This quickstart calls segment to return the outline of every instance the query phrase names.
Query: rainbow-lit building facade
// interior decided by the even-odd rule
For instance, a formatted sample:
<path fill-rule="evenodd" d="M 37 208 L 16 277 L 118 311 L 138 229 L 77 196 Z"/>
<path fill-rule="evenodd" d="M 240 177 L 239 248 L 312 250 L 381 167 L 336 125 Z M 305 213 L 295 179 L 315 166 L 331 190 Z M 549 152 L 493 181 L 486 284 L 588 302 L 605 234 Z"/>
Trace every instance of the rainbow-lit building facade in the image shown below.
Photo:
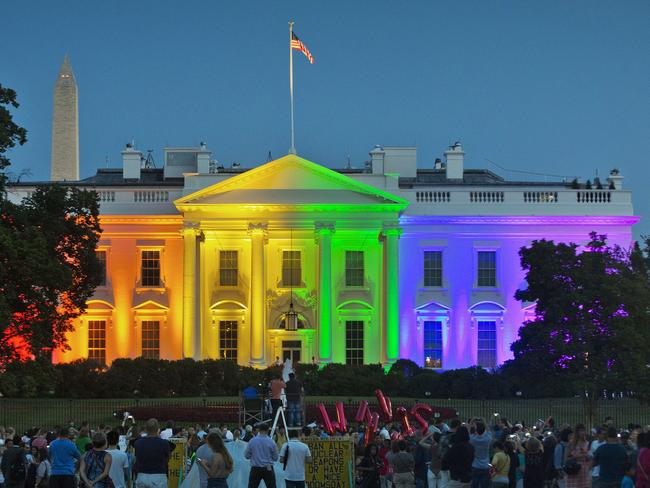
<path fill-rule="evenodd" d="M 70 350 L 55 352 L 55 361 L 64 362 L 88 357 L 107 364 L 120 357 L 230 359 L 242 365 L 265 366 L 288 357 L 301 362 L 388 363 L 404 357 L 431 368 L 450 369 L 475 365 L 494 367 L 511 357 L 510 346 L 523 322 L 534 313 L 534 305 L 515 301 L 514 292 L 525 285 L 517 250 L 538 238 L 585 243 L 591 231 L 607 234 L 611 242 L 629 246 L 635 221 L 630 192 L 622 189 L 623 177 L 616 170 L 590 188 L 565 182 L 551 183 L 508 181 L 488 170 L 465 169 L 463 148 L 457 143 L 446 151 L 443 159 L 418 165 L 416 148 L 376 147 L 362 168 L 332 169 L 291 154 L 250 169 L 221 167 L 204 144 L 195 148 L 166 148 L 163 168 L 151 167 L 135 147 L 125 147 L 122 168 L 98 170 L 92 177 L 64 184 L 95 189 L 100 194 L 103 235 L 97 253 L 105 265 L 105 278 L 69 338 Z M 18 183 L 9 188 L 17 201 L 33 189 L 34 183 Z"/>

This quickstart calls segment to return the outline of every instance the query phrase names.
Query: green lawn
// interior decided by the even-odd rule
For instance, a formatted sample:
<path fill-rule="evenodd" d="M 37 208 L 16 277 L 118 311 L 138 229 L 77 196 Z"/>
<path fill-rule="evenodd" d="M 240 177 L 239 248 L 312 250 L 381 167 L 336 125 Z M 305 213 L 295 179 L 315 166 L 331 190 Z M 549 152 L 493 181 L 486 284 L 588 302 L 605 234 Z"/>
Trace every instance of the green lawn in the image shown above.
<path fill-rule="evenodd" d="M 0 402 L 0 425 L 11 426 L 24 430 L 32 426 L 43 426 L 48 428 L 66 423 L 71 420 L 76 423 L 87 419 L 93 426 L 102 423 L 113 425 L 118 422 L 113 416 L 114 411 L 128 408 L 136 404 L 135 399 L 101 399 L 97 400 L 79 399 L 10 399 L 2 398 Z M 441 399 L 425 400 L 433 406 L 455 408 L 463 420 L 475 416 L 491 418 L 496 412 L 512 421 L 523 421 L 531 425 L 539 418 L 545 418 L 550 415 L 554 417 L 557 425 L 568 423 L 573 424 L 586 421 L 581 399 L 549 399 L 465 400 Z M 600 401 L 598 418 L 603 419 L 607 416 L 614 417 L 618 425 L 625 426 L 630 422 L 650 424 L 650 407 L 630 399 Z M 175 405 L 188 407 L 238 402 L 238 397 L 211 397 L 207 398 L 186 398 L 142 399 L 136 403 L 143 406 L 156 406 Z M 331 403 L 338 400 L 355 405 L 362 399 L 375 403 L 375 398 L 355 397 L 308 397 L 307 401 L 314 403 L 320 402 Z M 403 404 L 412 404 L 414 400 L 394 398 L 392 401 L 393 409 Z"/>

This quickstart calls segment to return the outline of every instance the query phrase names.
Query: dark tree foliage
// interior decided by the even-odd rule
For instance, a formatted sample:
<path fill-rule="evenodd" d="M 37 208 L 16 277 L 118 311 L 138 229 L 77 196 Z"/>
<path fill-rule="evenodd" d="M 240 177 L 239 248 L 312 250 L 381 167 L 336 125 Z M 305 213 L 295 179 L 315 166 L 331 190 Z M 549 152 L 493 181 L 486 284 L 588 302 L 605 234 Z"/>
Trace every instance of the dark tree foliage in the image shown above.
<path fill-rule="evenodd" d="M 605 236 L 592 233 L 590 243 L 582 250 L 575 244 L 558 244 L 546 240 L 534 241 L 531 246 L 520 250 L 521 264 L 527 275 L 528 289 L 516 291 L 516 299 L 526 302 L 536 302 L 536 318 L 523 326 L 519 332 L 520 337 L 511 347 L 515 359 L 505 367 L 515 371 L 527 371 L 528 382 L 545 382 L 552 377 L 563 389 L 568 386 L 595 404 L 605 390 L 630 392 L 639 397 L 647 396 L 650 379 L 650 293 L 647 246 L 645 252 L 637 245 L 629 251 L 616 246 L 609 246 Z"/>
<path fill-rule="evenodd" d="M 57 185 L 37 188 L 33 195 L 17 205 L 5 200 L 0 205 L 0 358 L 4 360 L 31 355 L 47 357 L 52 349 L 66 347 L 65 334 L 73 329 L 72 320 L 80 315 L 101 279 L 101 268 L 94 251 L 100 236 L 98 197 L 96 193 Z"/>
<path fill-rule="evenodd" d="M 54 185 L 40 187 L 19 205 L 6 198 L 4 187 L 6 178 L 3 172 L 10 163 L 6 155 L 7 149 L 26 142 L 26 131 L 14 123 L 7 106 L 18 107 L 15 91 L 0 86 L 0 364 L 32 356 L 48 359 L 52 349 L 66 347 L 65 334 L 73 329 L 72 320 L 81 314 L 101 279 L 100 265 L 95 255 L 95 249 L 100 236 L 98 195 L 94 192 Z"/>
<path fill-rule="evenodd" d="M 16 100 L 16 92 L 9 88 L 5 88 L 0 83 L 0 200 L 4 198 L 4 190 L 6 179 L 4 171 L 10 163 L 6 155 L 6 151 L 17 144 L 22 145 L 27 141 L 26 137 L 27 131 L 15 123 L 8 107 L 18 108 L 19 104 Z"/>

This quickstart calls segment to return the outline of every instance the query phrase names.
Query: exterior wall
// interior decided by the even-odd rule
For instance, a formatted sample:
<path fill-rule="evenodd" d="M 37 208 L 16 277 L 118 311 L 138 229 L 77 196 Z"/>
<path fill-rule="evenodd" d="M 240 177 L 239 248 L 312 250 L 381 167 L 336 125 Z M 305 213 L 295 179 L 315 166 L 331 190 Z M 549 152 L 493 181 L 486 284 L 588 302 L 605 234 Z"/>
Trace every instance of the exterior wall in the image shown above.
<path fill-rule="evenodd" d="M 106 216 L 102 221 L 103 234 L 98 248 L 107 251 L 107 275 L 105 287 L 98 287 L 93 298 L 88 303 L 88 310 L 75 324 L 76 330 L 68 336 L 70 349 L 66 351 L 55 351 L 54 362 L 67 362 L 88 357 L 88 320 L 106 320 L 106 354 L 107 364 L 120 357 L 136 357 L 141 355 L 141 320 L 160 320 L 160 357 L 164 359 L 177 359 L 182 357 L 182 267 L 177 264 L 182 261 L 183 250 L 180 232 L 181 220 L 164 217 L 158 224 L 155 217 L 148 217 L 139 223 L 137 218 L 131 219 L 113 218 Z M 159 289 L 144 288 L 140 286 L 140 253 L 142 249 L 161 249 L 161 277 L 164 286 Z"/>
<path fill-rule="evenodd" d="M 222 358 L 219 346 L 219 321 L 232 319 L 238 323 L 238 364 L 262 366 L 273 363 L 282 353 L 283 340 L 302 340 L 301 362 L 346 362 L 346 320 L 364 321 L 364 363 L 388 363 L 402 356 L 424 365 L 424 320 L 442 321 L 443 369 L 466 367 L 477 364 L 477 322 L 482 318 L 496 321 L 497 364 L 511 358 L 510 346 L 527 316 L 534 313 L 532 304 L 522 304 L 513 298 L 516 290 L 526 285 L 519 264 L 519 249 L 537 239 L 584 243 L 593 230 L 607 235 L 610 242 L 626 247 L 632 242 L 633 211 L 630 192 L 619 190 L 579 190 L 556 185 L 487 186 L 453 185 L 413 189 L 399 187 L 398 175 L 370 174 L 351 175 L 351 179 L 375 187 L 410 203 L 399 217 L 394 207 L 382 207 L 362 192 L 356 193 L 324 168 L 305 167 L 275 166 L 245 181 L 245 190 L 274 190 L 272 203 L 235 206 L 204 204 L 192 200 L 179 206 L 178 201 L 198 190 L 227 182 L 231 174 L 187 175 L 184 186 L 120 186 L 99 188 L 104 233 L 99 247 L 107 251 L 107 286 L 99 288 L 69 339 L 71 350 L 55 353 L 55 361 L 70 361 L 88 356 L 88 320 L 107 319 L 107 363 L 119 357 L 138 357 L 141 353 L 141 320 L 160 319 L 160 358 Z M 289 332 L 277 326 L 289 306 L 290 290 L 281 284 L 282 250 L 301 250 L 302 283 L 293 289 L 294 305 L 307 327 Z M 155 290 L 139 287 L 140 251 L 145 248 L 161 248 L 164 287 Z M 423 287 L 423 254 L 426 249 L 443 251 L 443 287 Z M 497 254 L 497 286 L 489 288 L 477 287 L 477 251 L 494 250 Z M 345 287 L 345 250 L 364 250 L 365 284 L 361 287 Z M 219 250 L 238 250 L 238 286 L 225 288 L 219 285 Z M 285 189 L 311 190 L 327 190 L 328 205 L 287 203 Z M 10 198 L 17 202 L 34 188 L 10 187 Z M 399 251 L 398 267 L 391 260 L 391 246 Z M 250 226 L 257 228 L 257 255 Z M 237 192 L 236 184 L 221 195 Z M 338 202 L 339 194 L 352 200 Z M 318 228 L 323 224 L 329 229 L 323 234 Z M 327 264 L 321 262 L 322 256 L 331 256 Z M 329 301 L 320 293 L 326 288 Z M 259 269 L 252 262 L 264 263 Z"/>

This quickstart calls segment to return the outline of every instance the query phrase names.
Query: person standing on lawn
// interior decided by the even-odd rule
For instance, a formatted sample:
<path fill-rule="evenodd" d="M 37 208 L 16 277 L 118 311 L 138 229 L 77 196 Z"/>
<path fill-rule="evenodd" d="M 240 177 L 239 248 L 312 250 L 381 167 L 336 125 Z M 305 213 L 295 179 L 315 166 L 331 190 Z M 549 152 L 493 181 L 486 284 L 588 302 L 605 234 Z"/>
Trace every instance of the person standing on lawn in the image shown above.
<path fill-rule="evenodd" d="M 287 488 L 305 488 L 305 464 L 312 463 L 311 453 L 308 446 L 299 440 L 299 431 L 294 429 L 289 431 L 289 441 L 282 446 L 279 454 L 280 458 L 280 462 L 284 464 L 285 473 L 285 483 Z"/>
<path fill-rule="evenodd" d="M 278 460 L 278 451 L 276 443 L 269 437 L 268 432 L 269 427 L 266 423 L 259 426 L 259 433 L 249 442 L 244 454 L 245 458 L 250 460 L 251 470 L 249 476 L 248 488 L 258 488 L 260 481 L 264 480 L 267 488 L 276 488 L 276 480 L 273 466 L 274 462 Z"/>
<path fill-rule="evenodd" d="M 593 466 L 600 466 L 599 481 L 598 488 L 619 488 L 624 475 L 624 465 L 628 460 L 627 452 L 624 447 L 619 443 L 617 431 L 615 427 L 608 427 L 606 431 L 606 442 L 595 451 L 593 461 Z"/>
<path fill-rule="evenodd" d="M 158 421 L 154 418 L 147 420 L 145 427 L 146 436 L 136 439 L 133 444 L 135 451 L 137 476 L 136 483 L 136 488 L 167 488 L 167 481 L 168 463 L 171 453 L 175 447 L 174 443 L 160 438 L 159 433 L 160 433 Z"/>
<path fill-rule="evenodd" d="M 118 445 L 119 441 L 119 432 L 112 430 L 107 435 L 107 439 L 108 447 L 107 451 L 111 456 L 112 460 L 109 473 L 111 479 L 115 488 L 125 488 L 130 486 L 130 467 L 128 457 L 125 451 L 121 451 Z"/>
<path fill-rule="evenodd" d="M 92 436 L 92 449 L 88 449 L 82 457 L 79 470 L 81 479 L 84 485 L 88 488 L 110 488 L 112 481 L 109 474 L 112 461 L 111 455 L 106 451 L 107 443 L 106 437 L 103 432 L 99 431 Z"/>
<path fill-rule="evenodd" d="M 2 457 L 0 468 L 4 477 L 4 488 L 23 488 L 26 479 L 27 467 L 27 460 L 25 451 L 21 446 L 21 439 L 19 435 L 15 435 L 13 438 L 7 439 L 5 446 L 5 450 Z"/>
<path fill-rule="evenodd" d="M 57 439 L 53 440 L 50 444 L 49 449 L 49 455 L 51 462 L 51 475 L 49 481 L 49 488 L 75 488 L 75 482 L 76 462 L 80 460 L 81 455 L 74 443 L 69 438 L 69 428 L 65 427 L 59 430 Z"/>

